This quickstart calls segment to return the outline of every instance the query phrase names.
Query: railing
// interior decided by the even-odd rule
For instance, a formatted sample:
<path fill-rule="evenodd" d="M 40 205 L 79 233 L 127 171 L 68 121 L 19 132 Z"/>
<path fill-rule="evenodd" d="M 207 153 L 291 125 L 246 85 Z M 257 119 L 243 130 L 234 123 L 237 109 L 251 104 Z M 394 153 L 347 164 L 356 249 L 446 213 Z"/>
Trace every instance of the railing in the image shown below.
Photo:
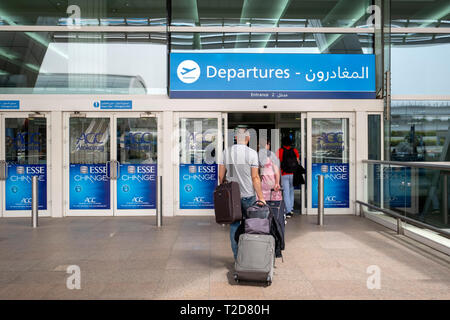
<path fill-rule="evenodd" d="M 365 199 L 355 201 L 361 206 L 365 206 L 371 211 L 378 211 L 397 219 L 397 231 L 402 234 L 402 221 L 420 228 L 426 228 L 446 237 L 450 238 L 450 232 L 448 204 L 449 197 L 448 188 L 448 175 L 450 175 L 450 162 L 437 162 L 433 163 L 368 160 L 363 160 L 365 167 Z"/>

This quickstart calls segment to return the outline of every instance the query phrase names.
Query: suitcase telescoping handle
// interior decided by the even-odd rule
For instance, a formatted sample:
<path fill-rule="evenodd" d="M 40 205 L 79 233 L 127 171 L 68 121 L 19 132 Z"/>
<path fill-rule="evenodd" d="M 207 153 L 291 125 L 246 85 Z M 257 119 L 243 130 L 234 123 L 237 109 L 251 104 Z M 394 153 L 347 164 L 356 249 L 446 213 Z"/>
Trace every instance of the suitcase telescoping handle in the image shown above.
<path fill-rule="evenodd" d="M 260 204 L 260 206 L 268 206 L 268 205 L 260 200 L 256 200 L 253 204 L 252 206 Z"/>
<path fill-rule="evenodd" d="M 275 189 L 272 188 L 270 193 L 270 197 L 272 201 L 272 195 L 274 191 L 275 193 Z M 283 188 L 278 188 L 280 189 L 276 192 L 283 192 Z"/>

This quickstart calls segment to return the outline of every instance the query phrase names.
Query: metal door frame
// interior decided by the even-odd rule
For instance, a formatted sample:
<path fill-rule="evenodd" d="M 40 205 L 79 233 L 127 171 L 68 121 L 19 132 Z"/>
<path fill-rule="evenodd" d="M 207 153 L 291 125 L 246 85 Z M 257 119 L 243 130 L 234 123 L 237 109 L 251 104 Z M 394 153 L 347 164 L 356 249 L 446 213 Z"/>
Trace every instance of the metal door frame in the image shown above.
<path fill-rule="evenodd" d="M 117 161 L 117 118 L 139 118 L 143 116 L 154 116 L 157 120 L 157 132 L 158 136 L 157 141 L 158 145 L 157 158 L 161 159 L 162 140 L 160 114 L 159 112 L 146 113 L 129 111 L 125 112 L 104 112 L 82 112 L 78 115 L 72 112 L 68 112 L 64 113 L 64 127 L 63 134 L 64 138 L 63 147 L 64 179 L 64 216 L 147 216 L 156 215 L 156 209 L 150 209 L 146 210 L 140 209 L 133 210 L 117 209 L 117 179 L 110 178 L 110 209 L 88 210 L 74 210 L 69 208 L 70 200 L 69 186 L 70 182 L 69 157 L 70 145 L 68 137 L 69 133 L 69 121 L 71 116 L 80 116 L 84 118 L 110 118 L 110 158 L 108 161 L 112 162 Z M 161 176 L 161 161 L 158 160 L 157 167 L 157 177 Z"/>
<path fill-rule="evenodd" d="M 355 148 L 356 148 L 355 116 L 355 112 L 306 112 L 307 126 L 307 134 L 306 138 L 307 144 L 307 166 L 306 170 L 308 174 L 306 183 L 307 183 L 308 194 L 307 205 L 307 214 L 317 214 L 317 208 L 312 208 L 312 119 L 349 119 L 349 135 L 348 139 L 349 145 L 349 208 L 325 208 L 325 215 L 342 214 L 354 214 L 355 209 L 356 191 L 355 193 L 356 181 L 355 179 L 356 175 Z"/>
<path fill-rule="evenodd" d="M 114 156 L 114 160 L 118 160 L 117 149 L 117 122 L 118 118 L 131 118 L 152 117 L 156 118 L 157 132 L 157 177 L 156 185 L 158 189 L 159 177 L 161 174 L 161 167 L 162 151 L 161 153 L 162 145 L 162 137 L 161 114 L 158 112 L 147 113 L 139 112 L 118 112 L 113 114 L 114 130 L 114 147 L 115 151 Z M 156 209 L 117 209 L 117 180 L 113 180 L 114 189 L 113 198 L 113 202 L 114 216 L 156 216 Z M 157 204 L 159 199 L 155 198 Z M 156 197 L 159 195 L 156 193 Z"/>
<path fill-rule="evenodd" d="M 279 113 L 277 114 L 276 123 L 276 129 L 287 128 L 294 128 L 295 126 L 300 127 L 301 136 L 300 140 L 300 150 L 298 150 L 300 154 L 300 162 L 303 167 L 305 167 L 305 160 L 306 156 L 305 151 L 305 133 L 304 118 L 306 117 L 306 113 L 303 112 L 299 113 L 301 117 L 298 120 L 294 119 L 291 121 L 280 121 Z M 302 214 L 307 214 L 306 205 L 306 189 L 303 183 L 300 188 L 301 203 L 301 207 L 300 209 Z M 276 155 L 278 151 L 278 145 L 275 150 L 272 150 Z M 279 147 L 281 147 L 281 142 L 280 140 Z M 281 133 L 279 133 L 279 137 L 281 138 Z M 281 184 L 281 175 L 280 177 L 280 186 Z"/>
<path fill-rule="evenodd" d="M 5 160 L 6 151 L 5 150 L 6 145 L 5 136 L 6 138 L 5 131 L 6 127 L 5 122 L 5 118 L 30 118 L 31 115 L 37 115 L 46 119 L 46 132 L 47 146 L 46 163 L 47 167 L 46 171 L 47 193 L 47 210 L 39 210 L 39 216 L 44 217 L 50 217 L 51 215 L 52 184 L 50 183 L 52 174 L 51 155 L 52 150 L 51 137 L 50 114 L 46 112 L 32 113 L 34 112 L 22 112 L 16 111 L 14 112 L 0 112 L 0 139 L 1 143 L 0 154 L 0 159 Z M 5 187 L 6 180 L 0 181 L 1 203 L 0 217 L 31 217 L 31 208 L 28 210 L 6 210 L 6 200 Z"/>
<path fill-rule="evenodd" d="M 174 188 L 174 216 L 196 216 L 201 215 L 210 216 L 214 216 L 214 209 L 180 209 L 180 198 L 179 169 L 180 161 L 179 157 L 180 153 L 180 146 L 179 135 L 180 133 L 179 122 L 181 118 L 196 118 L 200 119 L 209 118 L 217 118 L 218 139 L 217 142 L 217 158 L 219 158 L 223 152 L 222 147 L 227 140 L 227 114 L 219 112 L 207 112 L 203 113 L 199 112 L 174 112 L 174 124 L 173 139 L 174 144 L 172 149 L 174 153 L 172 157 L 173 161 L 173 166 L 174 178 L 173 182 Z"/>
<path fill-rule="evenodd" d="M 80 209 L 70 209 L 70 143 L 69 139 L 70 129 L 70 117 L 95 118 L 109 118 L 110 124 L 109 128 L 110 134 L 110 157 L 108 161 L 112 161 L 114 159 L 115 151 L 112 132 L 113 132 L 114 121 L 112 112 L 82 112 L 78 113 L 68 112 L 63 114 L 63 157 L 64 179 L 64 216 L 113 216 L 114 212 L 114 199 L 113 201 L 114 183 L 110 178 L 110 209 L 101 209 L 97 210 L 89 209 L 84 210 Z"/>

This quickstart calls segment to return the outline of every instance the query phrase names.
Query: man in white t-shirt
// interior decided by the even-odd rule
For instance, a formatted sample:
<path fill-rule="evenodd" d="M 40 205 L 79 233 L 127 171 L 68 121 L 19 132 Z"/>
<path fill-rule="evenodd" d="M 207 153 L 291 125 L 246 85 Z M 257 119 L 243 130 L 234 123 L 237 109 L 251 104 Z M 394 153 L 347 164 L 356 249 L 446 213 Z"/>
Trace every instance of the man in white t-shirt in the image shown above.
<path fill-rule="evenodd" d="M 235 136 L 237 144 L 233 145 L 225 150 L 222 157 L 218 162 L 219 166 L 219 183 L 222 184 L 225 179 L 225 174 L 227 180 L 238 182 L 240 188 L 241 204 L 243 217 L 245 217 L 246 210 L 256 201 L 256 195 L 261 201 L 265 202 L 261 187 L 261 183 L 259 175 L 259 161 L 257 152 L 247 146 L 250 139 L 250 135 L 246 128 L 239 128 L 235 130 Z M 237 249 L 238 245 L 235 239 L 235 233 L 240 224 L 240 220 L 230 225 L 230 240 L 235 260 L 237 257 Z"/>

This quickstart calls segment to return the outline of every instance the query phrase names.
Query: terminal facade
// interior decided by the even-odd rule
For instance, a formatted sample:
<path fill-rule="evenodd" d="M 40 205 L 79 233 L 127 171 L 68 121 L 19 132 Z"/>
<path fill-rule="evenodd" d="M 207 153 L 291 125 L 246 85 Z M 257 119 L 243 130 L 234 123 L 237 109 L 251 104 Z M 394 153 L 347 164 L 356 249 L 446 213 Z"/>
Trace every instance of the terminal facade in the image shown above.
<path fill-rule="evenodd" d="M 450 9 L 448 1 L 343 0 L 327 1 L 280 0 L 274 1 L 204 1 L 158 0 L 147 1 L 61 0 L 44 1 L 14 0 L 0 3 L 0 164 L 1 218 L 30 216 L 31 176 L 39 175 L 39 215 L 53 217 L 82 216 L 124 216 L 155 215 L 159 201 L 164 216 L 213 215 L 212 193 L 217 183 L 217 160 L 225 147 L 233 143 L 236 126 L 247 126 L 252 134 L 251 147 L 257 149 L 265 139 L 271 139 L 273 152 L 279 148 L 282 137 L 290 135 L 301 155 L 301 161 L 307 172 L 306 181 L 296 192 L 296 211 L 314 215 L 317 210 L 317 173 L 327 173 L 326 214 L 355 214 L 359 209 L 354 201 L 367 199 L 367 167 L 362 160 L 450 162 L 449 144 L 450 84 L 448 80 L 450 45 Z M 402 197 L 414 195 L 407 185 Z M 417 178 L 410 174 L 409 182 Z"/>

